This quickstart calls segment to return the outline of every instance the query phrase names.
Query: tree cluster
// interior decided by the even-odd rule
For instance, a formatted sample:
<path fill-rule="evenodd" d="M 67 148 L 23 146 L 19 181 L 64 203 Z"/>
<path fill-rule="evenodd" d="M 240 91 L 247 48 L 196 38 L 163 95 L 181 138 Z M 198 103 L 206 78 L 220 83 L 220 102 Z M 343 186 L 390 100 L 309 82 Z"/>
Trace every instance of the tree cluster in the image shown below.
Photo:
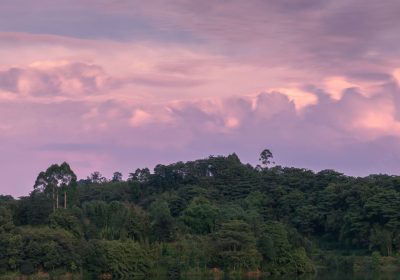
<path fill-rule="evenodd" d="M 30 274 L 41 271 L 56 275 L 68 272 L 89 275 L 109 274 L 122 277 L 142 274 L 163 274 L 200 273 L 216 269 L 227 273 L 236 272 L 262 271 L 272 273 L 302 273 L 313 272 L 314 268 L 310 260 L 315 244 L 350 250 L 380 251 L 384 255 L 390 256 L 400 250 L 400 176 L 372 175 L 362 178 L 349 177 L 332 170 L 324 170 L 317 173 L 306 169 L 277 166 L 267 167 L 273 154 L 266 150 L 260 156 L 264 167 L 241 163 L 236 154 L 226 156 L 211 156 L 205 159 L 166 165 L 157 165 L 152 173 L 146 168 L 130 173 L 126 182 L 120 172 L 116 172 L 110 181 L 97 172 L 79 182 L 67 163 L 52 166 L 46 171 L 40 173 L 31 193 L 16 200 L 9 196 L 0 195 L 0 274 L 15 273 Z M 61 202 L 65 207 L 56 207 Z"/>

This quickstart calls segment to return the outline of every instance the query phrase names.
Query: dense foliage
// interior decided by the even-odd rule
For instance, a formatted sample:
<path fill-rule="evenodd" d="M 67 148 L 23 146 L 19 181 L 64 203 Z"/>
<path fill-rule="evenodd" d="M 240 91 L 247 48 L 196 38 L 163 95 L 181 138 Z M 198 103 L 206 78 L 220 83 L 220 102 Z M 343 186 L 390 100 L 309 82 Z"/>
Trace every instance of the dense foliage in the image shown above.
<path fill-rule="evenodd" d="M 157 165 L 152 174 L 147 168 L 135 170 L 125 182 L 121 173 L 116 172 L 110 181 L 96 171 L 86 179 L 78 181 L 67 163 L 52 166 L 46 171 L 40 173 L 29 196 L 15 200 L 10 196 L 0 195 L 0 274 L 18 272 L 28 275 L 39 271 L 53 275 L 72 273 L 88 275 L 111 274 L 115 276 L 125 276 L 154 273 L 177 275 L 181 273 L 199 273 L 212 270 L 228 272 L 246 272 L 259 270 L 272 273 L 306 273 L 314 270 L 310 260 L 314 249 L 313 242 L 350 251 L 358 249 L 370 253 L 376 251 L 388 256 L 396 253 L 400 248 L 400 176 L 373 175 L 363 178 L 348 177 L 333 170 L 326 170 L 316 173 L 310 170 L 277 166 L 268 168 L 272 154 L 266 149 L 260 156 L 264 167 L 242 164 L 235 154 L 167 165 Z"/>

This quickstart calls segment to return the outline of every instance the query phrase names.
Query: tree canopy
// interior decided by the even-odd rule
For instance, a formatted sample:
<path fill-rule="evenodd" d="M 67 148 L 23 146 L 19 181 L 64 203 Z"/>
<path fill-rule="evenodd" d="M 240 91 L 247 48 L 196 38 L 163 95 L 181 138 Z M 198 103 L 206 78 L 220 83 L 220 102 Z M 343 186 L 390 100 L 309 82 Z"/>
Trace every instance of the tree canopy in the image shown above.
<path fill-rule="evenodd" d="M 237 271 L 244 272 L 260 270 L 271 273 L 306 273 L 314 270 L 310 260 L 315 246 L 329 246 L 349 253 L 353 250 L 362 250 L 367 254 L 374 252 L 390 257 L 400 251 L 400 177 L 381 174 L 354 178 L 332 170 L 316 172 L 302 168 L 270 166 L 272 154 L 267 148 L 259 156 L 264 167 L 243 164 L 235 153 L 227 156 L 210 156 L 204 159 L 156 166 L 153 172 L 146 168 L 138 168 L 130 173 L 125 182 L 121 172 L 115 172 L 109 181 L 96 171 L 78 182 L 75 174 L 67 163 L 54 164 L 38 175 L 31 193 L 27 196 L 16 199 L 6 195 L 0 195 L 0 248 L 8 248 L 0 251 L 0 273 L 18 272 L 28 274 L 44 271 L 54 275 L 66 273 L 82 273 L 88 275 L 110 274 L 121 277 L 152 273 L 169 273 L 173 275 L 190 271 L 206 271 L 216 268 L 226 272 Z"/>

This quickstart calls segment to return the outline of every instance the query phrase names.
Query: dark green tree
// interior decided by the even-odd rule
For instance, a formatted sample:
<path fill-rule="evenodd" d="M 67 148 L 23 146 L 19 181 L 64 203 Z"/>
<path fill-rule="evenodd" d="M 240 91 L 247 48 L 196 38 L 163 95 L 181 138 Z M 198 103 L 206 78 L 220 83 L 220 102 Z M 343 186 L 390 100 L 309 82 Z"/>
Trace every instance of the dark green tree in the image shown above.
<path fill-rule="evenodd" d="M 182 212 L 181 219 L 183 222 L 193 230 L 193 232 L 203 234 L 212 232 L 214 226 L 215 220 L 219 212 L 217 207 L 211 205 L 209 201 L 203 197 L 199 197 L 193 199 L 192 203 L 188 206 L 186 210 Z"/>

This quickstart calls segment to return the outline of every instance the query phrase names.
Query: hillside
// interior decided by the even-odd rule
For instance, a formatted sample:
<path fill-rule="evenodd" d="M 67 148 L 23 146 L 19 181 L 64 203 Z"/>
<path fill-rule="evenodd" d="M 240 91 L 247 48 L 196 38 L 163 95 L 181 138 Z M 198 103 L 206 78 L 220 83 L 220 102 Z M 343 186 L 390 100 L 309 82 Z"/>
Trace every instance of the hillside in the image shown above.
<path fill-rule="evenodd" d="M 272 273 L 306 273 L 315 271 L 311 259 L 316 259 L 315 248 L 341 251 L 343 264 L 355 252 L 370 256 L 373 251 L 379 251 L 382 255 L 394 256 L 399 248 L 398 241 L 400 225 L 400 176 L 372 175 L 362 178 L 350 177 L 332 170 L 324 170 L 318 173 L 305 169 L 279 166 L 269 167 L 272 155 L 267 149 L 261 156 L 262 166 L 243 165 L 235 153 L 228 156 L 211 156 L 205 159 L 166 165 L 157 165 L 152 173 L 146 167 L 131 173 L 125 182 L 121 173 L 116 172 L 110 181 L 94 171 L 87 179 L 78 180 L 68 164 L 53 165 L 39 175 L 29 196 L 16 199 L 3 194 L 0 198 L 0 275 L 14 275 L 39 273 L 54 276 L 67 274 L 128 276 L 142 274 L 201 274 L 210 272 L 245 273 L 258 271 Z"/>

